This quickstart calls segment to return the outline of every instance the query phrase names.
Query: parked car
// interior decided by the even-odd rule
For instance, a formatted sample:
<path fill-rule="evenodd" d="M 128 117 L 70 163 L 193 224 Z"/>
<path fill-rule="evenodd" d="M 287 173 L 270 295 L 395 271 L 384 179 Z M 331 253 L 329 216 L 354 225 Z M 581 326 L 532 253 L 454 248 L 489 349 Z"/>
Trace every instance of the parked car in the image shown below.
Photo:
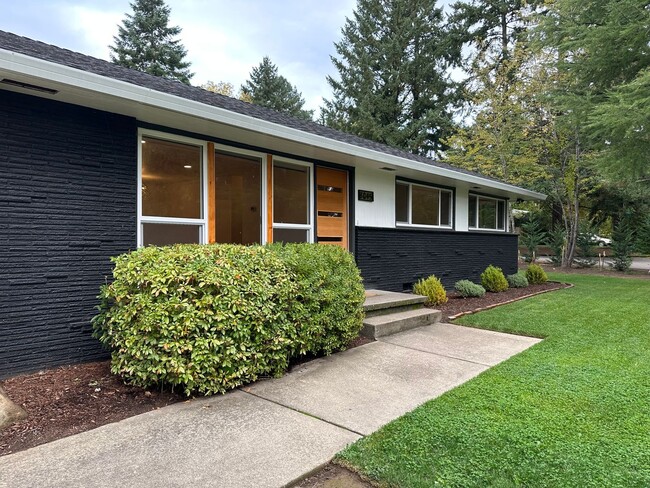
<path fill-rule="evenodd" d="M 595 234 L 591 234 L 589 237 L 591 242 L 592 242 L 600 247 L 609 246 L 611 245 L 612 241 L 610 238 L 599 236 Z"/>

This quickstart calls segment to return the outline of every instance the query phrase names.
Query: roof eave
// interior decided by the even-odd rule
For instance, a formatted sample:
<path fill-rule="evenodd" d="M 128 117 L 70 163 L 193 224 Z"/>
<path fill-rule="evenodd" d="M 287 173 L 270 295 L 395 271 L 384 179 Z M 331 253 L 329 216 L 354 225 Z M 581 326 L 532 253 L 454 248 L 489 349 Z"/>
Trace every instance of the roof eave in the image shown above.
<path fill-rule="evenodd" d="M 401 168 L 409 169 L 499 190 L 523 199 L 534 200 L 546 200 L 546 195 L 505 183 L 451 169 L 411 160 L 398 156 L 313 134 L 279 124 L 177 96 L 108 77 L 3 49 L 0 49 L 0 62 L 4 69 L 27 76 L 88 90 L 103 96 L 115 97 L 179 113 L 186 114 L 214 122 L 241 128 L 264 135 L 290 140 L 298 143 L 347 154 L 359 158 L 376 161 Z"/>

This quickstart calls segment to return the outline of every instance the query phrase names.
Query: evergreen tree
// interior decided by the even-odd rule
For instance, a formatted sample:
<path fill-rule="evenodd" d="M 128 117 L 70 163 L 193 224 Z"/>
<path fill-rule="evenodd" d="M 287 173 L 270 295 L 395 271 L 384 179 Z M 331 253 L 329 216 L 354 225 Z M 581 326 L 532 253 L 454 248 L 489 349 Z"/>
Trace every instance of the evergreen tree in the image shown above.
<path fill-rule="evenodd" d="M 615 179 L 623 177 L 636 181 L 650 177 L 650 120 L 647 107 L 650 101 L 650 9 L 647 0 L 557 0 L 550 4 L 539 29 L 541 42 L 545 48 L 557 51 L 556 68 L 562 77 L 562 84 L 553 98 L 564 112 L 580 107 L 586 143 L 597 152 L 596 159 L 602 169 Z"/>
<path fill-rule="evenodd" d="M 170 9 L 163 0 L 135 0 L 130 5 L 133 10 L 132 15 L 127 13 L 122 25 L 118 26 L 118 35 L 114 37 L 114 46 L 109 46 L 111 53 L 111 61 L 122 66 L 141 71 L 157 76 L 178 80 L 189 85 L 193 73 L 189 72 L 190 63 L 184 60 L 187 53 L 180 40 L 174 38 L 181 33 L 181 28 L 177 26 L 172 27 L 168 25 L 169 21 Z"/>
<path fill-rule="evenodd" d="M 450 19 L 454 41 L 460 44 L 471 46 L 472 50 L 466 68 L 469 72 L 479 66 L 495 69 L 502 63 L 510 58 L 515 49 L 517 42 L 525 32 L 532 18 L 531 14 L 540 0 L 470 0 L 468 1 L 458 1 L 452 4 L 452 12 Z"/>
<path fill-rule="evenodd" d="M 241 98 L 258 105 L 271 108 L 301 118 L 311 120 L 313 116 L 313 111 L 303 109 L 305 102 L 300 92 L 283 76 L 279 75 L 277 66 L 271 62 L 269 57 L 265 56 L 260 64 L 252 69 L 249 79 L 241 87 Z"/>
<path fill-rule="evenodd" d="M 457 84 L 450 79 L 449 70 L 460 58 L 460 50 L 451 46 L 443 23 L 442 10 L 436 7 L 436 0 L 359 0 L 352 19 L 347 19 L 342 30 L 342 40 L 334 45 L 338 54 L 332 60 L 338 72 L 338 79 L 328 76 L 327 80 L 333 90 L 333 99 L 323 101 L 322 122 L 335 128 L 420 154 L 431 155 L 444 149 L 443 138 L 449 135 L 453 127 L 453 110 L 458 102 Z"/>

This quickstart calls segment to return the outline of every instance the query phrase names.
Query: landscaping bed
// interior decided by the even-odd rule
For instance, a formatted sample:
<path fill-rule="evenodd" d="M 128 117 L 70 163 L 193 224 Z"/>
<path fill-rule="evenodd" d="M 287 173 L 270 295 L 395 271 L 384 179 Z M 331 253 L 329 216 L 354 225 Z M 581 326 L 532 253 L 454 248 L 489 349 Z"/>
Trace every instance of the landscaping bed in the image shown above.
<path fill-rule="evenodd" d="M 444 322 L 455 319 L 460 314 L 482 310 L 501 304 L 552 290 L 564 288 L 568 286 L 567 284 L 558 282 L 547 282 L 542 284 L 528 286 L 523 288 L 509 288 L 503 292 L 495 293 L 486 293 L 481 297 L 464 298 L 456 292 L 449 292 L 447 295 L 448 299 L 447 303 L 438 305 L 431 307 L 441 311 L 443 315 L 441 320 Z"/>

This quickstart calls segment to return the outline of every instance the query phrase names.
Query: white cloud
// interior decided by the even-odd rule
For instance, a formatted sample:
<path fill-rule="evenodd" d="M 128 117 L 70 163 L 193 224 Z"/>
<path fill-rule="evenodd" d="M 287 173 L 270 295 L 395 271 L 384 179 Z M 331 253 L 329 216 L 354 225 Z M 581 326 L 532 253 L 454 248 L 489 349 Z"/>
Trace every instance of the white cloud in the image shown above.
<path fill-rule="evenodd" d="M 182 27 L 181 40 L 188 52 L 188 60 L 192 62 L 191 70 L 196 73 L 191 83 L 199 85 L 209 81 L 227 81 L 238 87 L 245 82 L 252 68 L 268 54 L 281 73 L 302 92 L 307 108 L 318 111 L 322 98 L 331 96 L 325 75 L 334 73 L 329 57 L 334 51 L 333 43 L 338 39 L 346 16 L 351 16 L 357 0 L 286 0 L 271 2 L 264 0 L 166 0 L 171 9 L 170 24 Z M 109 3 L 104 0 L 24 0 L 20 3 L 12 3 L 3 13 L 3 29 L 100 58 L 109 59 L 109 47 L 126 13 L 131 11 L 128 0 L 113 0 Z M 25 17 L 25 12 L 29 12 L 29 23 Z"/>

